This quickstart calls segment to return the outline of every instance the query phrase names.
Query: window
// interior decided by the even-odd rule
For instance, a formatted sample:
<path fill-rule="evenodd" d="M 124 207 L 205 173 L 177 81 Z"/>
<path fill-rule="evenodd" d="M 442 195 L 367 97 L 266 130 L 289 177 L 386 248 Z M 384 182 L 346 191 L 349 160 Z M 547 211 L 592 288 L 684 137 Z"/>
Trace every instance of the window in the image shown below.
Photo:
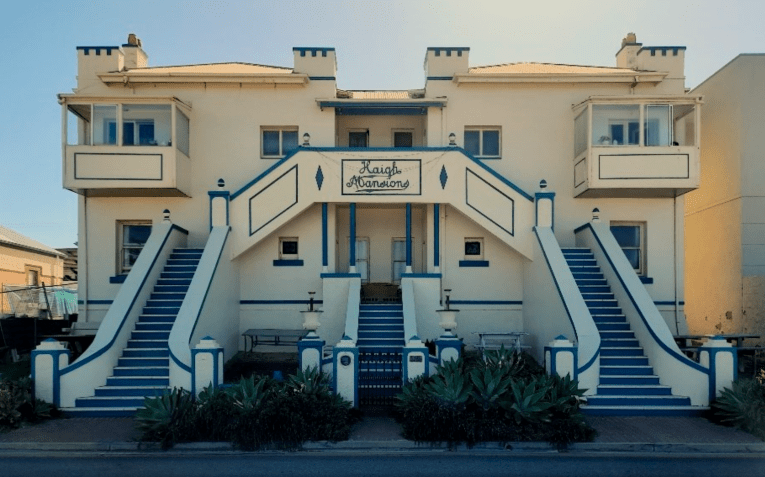
<path fill-rule="evenodd" d="M 367 129 L 363 131 L 349 131 L 349 147 L 354 148 L 364 148 L 368 147 L 368 141 L 369 133 Z"/>
<path fill-rule="evenodd" d="M 465 260 L 483 260 L 484 256 L 483 238 L 465 238 L 464 247 L 464 256 Z"/>
<path fill-rule="evenodd" d="M 41 268 L 39 267 L 26 266 L 26 285 L 35 287 L 40 285 Z"/>
<path fill-rule="evenodd" d="M 298 237 L 280 237 L 279 242 L 279 260 L 294 260 L 298 259 Z"/>
<path fill-rule="evenodd" d="M 278 158 L 283 157 L 298 148 L 298 129 L 293 127 L 287 128 L 269 128 L 262 128 L 262 148 L 261 155 L 265 158 Z"/>
<path fill-rule="evenodd" d="M 119 254 L 118 258 L 119 270 L 119 274 L 127 274 L 135 263 L 150 235 L 152 226 L 150 221 L 126 221 L 122 222 L 118 222 L 119 244 Z"/>
<path fill-rule="evenodd" d="M 400 283 L 402 276 L 406 269 L 406 238 L 393 238 L 392 247 L 392 265 L 393 283 Z"/>
<path fill-rule="evenodd" d="M 464 149 L 476 158 L 500 158 L 500 128 L 466 128 L 464 132 Z"/>
<path fill-rule="evenodd" d="M 642 276 L 646 275 L 646 261 L 645 250 L 646 224 L 643 222 L 611 222 L 610 229 L 617 242 L 624 252 L 626 257 L 638 275 Z"/>
<path fill-rule="evenodd" d="M 413 147 L 413 131 L 393 131 L 393 146 L 397 148 L 409 148 Z"/>

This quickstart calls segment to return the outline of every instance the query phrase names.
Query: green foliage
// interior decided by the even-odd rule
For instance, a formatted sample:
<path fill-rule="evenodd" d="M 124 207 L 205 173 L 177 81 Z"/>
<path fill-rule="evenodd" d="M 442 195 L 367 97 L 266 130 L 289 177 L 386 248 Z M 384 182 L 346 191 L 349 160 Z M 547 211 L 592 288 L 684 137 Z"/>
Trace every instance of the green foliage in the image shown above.
<path fill-rule="evenodd" d="M 722 423 L 735 426 L 753 434 L 761 439 L 765 440 L 765 370 L 761 370 L 755 378 L 749 379 L 741 379 L 733 383 L 732 389 L 725 388 L 718 399 L 712 405 L 713 410 Z"/>
<path fill-rule="evenodd" d="M 418 441 L 473 442 L 496 440 L 503 441 L 546 440 L 561 449 L 573 442 L 594 440 L 595 431 L 587 425 L 580 412 L 584 391 L 578 388 L 578 382 L 571 379 L 545 375 L 529 355 L 501 349 L 495 352 L 488 352 L 485 360 L 471 357 L 450 362 L 439 368 L 436 374 L 428 378 L 419 377 L 409 382 L 397 397 L 398 416 L 404 428 L 404 437 Z"/>
<path fill-rule="evenodd" d="M 247 450 L 268 448 L 297 449 L 307 440 L 343 440 L 349 437 L 351 427 L 356 418 L 352 411 L 350 403 L 331 393 L 328 386 L 328 377 L 314 369 L 288 377 L 283 384 L 267 377 L 250 376 L 225 389 L 204 389 L 195 401 L 184 391 L 175 390 L 170 394 L 147 400 L 144 409 L 140 410 L 136 417 L 137 426 L 143 431 L 143 440 L 160 441 L 165 449 L 176 442 L 200 440 L 207 441 L 231 441 L 239 448 Z"/>
<path fill-rule="evenodd" d="M 147 397 L 144 401 L 144 407 L 139 409 L 135 417 L 136 427 L 143 433 L 142 440 L 149 441 L 159 441 L 165 449 L 170 447 L 177 442 L 192 440 L 194 435 L 193 426 L 194 402 L 189 392 L 182 389 L 175 388 L 156 397 Z"/>
<path fill-rule="evenodd" d="M 57 416 L 58 410 L 51 404 L 38 399 L 32 399 L 32 381 L 27 377 L 15 380 L 0 380 L 0 429 L 14 429 L 25 423 L 33 423 Z"/>

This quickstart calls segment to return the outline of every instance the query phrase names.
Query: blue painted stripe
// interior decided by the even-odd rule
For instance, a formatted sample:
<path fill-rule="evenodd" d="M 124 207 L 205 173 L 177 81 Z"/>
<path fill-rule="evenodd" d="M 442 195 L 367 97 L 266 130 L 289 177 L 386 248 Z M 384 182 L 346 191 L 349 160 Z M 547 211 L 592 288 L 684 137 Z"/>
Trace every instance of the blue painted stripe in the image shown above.
<path fill-rule="evenodd" d="M 355 267 L 356 257 L 356 203 L 350 203 L 349 208 L 349 213 L 350 217 L 349 234 L 350 238 L 349 242 L 349 247 L 350 251 L 349 256 L 349 266 Z"/>
<path fill-rule="evenodd" d="M 402 278 L 442 278 L 442 274 L 440 273 L 402 273 Z"/>
<path fill-rule="evenodd" d="M 160 255 L 164 249 L 167 242 L 171 234 L 175 230 L 188 235 L 188 231 L 175 225 L 172 225 L 152 260 L 152 263 L 144 277 L 139 288 L 139 293 L 135 294 L 118 327 L 111 339 L 106 345 L 94 353 L 84 358 L 73 363 L 63 370 L 62 369 L 61 375 L 67 374 L 94 360 L 103 354 L 114 345 L 115 341 L 131 312 L 140 292 L 144 287 L 149 276 L 153 270 Z"/>
<path fill-rule="evenodd" d="M 648 323 L 640 308 L 637 304 L 635 299 L 626 285 L 621 275 L 617 271 L 610 256 L 606 251 L 600 239 L 590 223 L 587 223 L 576 230 L 582 230 L 589 228 L 592 234 L 615 274 L 619 280 L 633 305 L 644 324 L 649 331 L 655 342 L 671 356 L 682 363 L 705 374 L 709 375 L 709 370 L 683 355 L 679 355 L 662 341 L 658 337 L 655 333 L 654 329 Z"/>
<path fill-rule="evenodd" d="M 336 77 L 332 76 L 309 76 L 309 80 L 316 81 L 332 81 L 336 80 Z"/>
<path fill-rule="evenodd" d="M 674 306 L 676 302 L 672 301 L 654 301 L 655 306 L 656 305 L 663 306 Z M 684 301 L 681 301 L 677 302 L 679 306 L 683 306 L 685 303 Z"/>
<path fill-rule="evenodd" d="M 437 203 L 433 205 L 434 215 L 434 266 L 439 268 L 440 264 L 440 204 Z"/>
<path fill-rule="evenodd" d="M 300 267 L 304 266 L 304 260 L 287 260 L 279 259 L 277 260 L 273 260 L 273 267 Z"/>
<path fill-rule="evenodd" d="M 328 266 L 328 205 L 325 201 L 322 205 L 322 263 L 323 267 Z"/>
<path fill-rule="evenodd" d="M 109 283 L 112 284 L 119 284 L 124 283 L 127 277 L 127 275 L 117 275 L 109 278 Z"/>
<path fill-rule="evenodd" d="M 113 300 L 87 300 L 87 304 L 92 305 L 111 305 L 113 302 Z"/>
<path fill-rule="evenodd" d="M 453 80 L 453 77 L 451 76 L 428 76 L 426 79 L 429 81 L 433 80 L 442 81 L 449 81 Z"/>
<path fill-rule="evenodd" d="M 360 109 L 367 108 L 380 109 L 403 108 L 415 108 L 438 107 L 443 107 L 447 101 L 443 100 L 441 101 L 435 100 L 415 100 L 403 102 L 374 102 L 370 101 L 360 102 L 355 102 L 332 100 L 319 100 L 319 106 L 323 108 L 328 107 L 350 109 Z"/>
<path fill-rule="evenodd" d="M 412 267 L 412 242 L 411 225 L 412 214 L 411 203 L 406 203 L 405 215 L 406 221 L 405 227 L 406 233 L 406 267 Z"/>
<path fill-rule="evenodd" d="M 459 267 L 489 267 L 489 261 L 483 260 L 460 260 L 459 263 Z"/>
<path fill-rule="evenodd" d="M 638 277 L 643 284 L 652 284 L 654 283 L 654 279 L 653 278 L 640 275 Z"/>
<path fill-rule="evenodd" d="M 522 301 L 508 300 L 450 300 L 450 304 L 459 305 L 495 305 L 499 306 L 506 305 L 521 305 L 524 303 Z"/>
<path fill-rule="evenodd" d="M 171 351 L 170 354 L 170 358 L 172 358 L 173 362 L 177 364 L 180 368 L 189 373 L 193 372 L 192 371 L 191 367 L 186 365 L 179 360 Z"/>
<path fill-rule="evenodd" d="M 282 305 L 305 304 L 309 304 L 310 300 L 240 300 L 240 304 L 245 305 L 261 305 L 265 304 L 272 305 Z M 314 304 L 323 304 L 323 300 L 314 300 Z"/>
<path fill-rule="evenodd" d="M 458 51 L 465 52 L 470 51 L 470 47 L 427 47 L 427 51 Z"/>
<path fill-rule="evenodd" d="M 360 278 L 360 273 L 322 273 L 321 275 L 320 273 L 320 278 Z"/>

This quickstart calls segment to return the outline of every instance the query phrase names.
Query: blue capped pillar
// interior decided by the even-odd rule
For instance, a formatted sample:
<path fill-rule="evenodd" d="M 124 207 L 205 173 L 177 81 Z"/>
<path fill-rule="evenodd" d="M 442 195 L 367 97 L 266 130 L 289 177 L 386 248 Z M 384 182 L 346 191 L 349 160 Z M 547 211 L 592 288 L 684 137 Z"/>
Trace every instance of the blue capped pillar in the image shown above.
<path fill-rule="evenodd" d="M 547 190 L 547 183 L 544 179 L 540 181 L 540 191 L 535 194 L 536 218 L 536 226 L 554 229 L 554 203 L 555 193 Z"/>
<path fill-rule="evenodd" d="M 217 183 L 219 190 L 209 191 L 208 193 L 210 201 L 210 228 L 229 225 L 229 212 L 230 192 L 222 189 L 225 187 L 225 182 L 221 177 Z"/>

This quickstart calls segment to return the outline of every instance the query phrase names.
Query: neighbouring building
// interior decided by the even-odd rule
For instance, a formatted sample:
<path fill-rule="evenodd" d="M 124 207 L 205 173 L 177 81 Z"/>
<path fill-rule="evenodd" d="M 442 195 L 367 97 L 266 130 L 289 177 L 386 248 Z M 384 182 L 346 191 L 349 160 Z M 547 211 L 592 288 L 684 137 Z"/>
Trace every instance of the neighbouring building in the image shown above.
<path fill-rule="evenodd" d="M 741 54 L 694 89 L 691 94 L 704 96 L 700 148 L 702 176 L 699 188 L 687 196 L 685 213 L 686 231 L 685 242 L 688 327 L 695 333 L 750 333 L 765 336 L 765 183 L 765 154 L 765 54 Z"/>
<path fill-rule="evenodd" d="M 430 47 L 425 53 L 425 87 L 398 91 L 351 91 L 338 88 L 336 50 L 324 47 L 295 47 L 292 68 L 243 63 L 151 66 L 140 41 L 133 34 L 123 46 L 77 46 L 78 72 L 75 92 L 58 95 L 64 120 L 63 186 L 79 195 L 78 267 L 80 320 L 99 328 L 94 343 L 81 358 L 57 371 L 56 401 L 68 411 L 101 415 L 135 410 L 145 394 L 174 385 L 198 390 L 197 344 L 218 341 L 226 359 L 249 345 L 242 336 L 249 330 L 314 330 L 317 316 L 303 316 L 311 304 L 320 308 L 318 331 L 300 342 L 300 356 L 333 373 L 334 389 L 358 404 L 380 390 L 373 386 L 376 362 L 388 392 L 412 375 L 430 372 L 438 361 L 457 355 L 460 337 L 468 348 L 479 346 L 481 333 L 512 338 L 555 373 L 556 344 L 569 344 L 568 367 L 590 394 L 588 413 L 691 413 L 704 409 L 715 389 L 714 367 L 685 357 L 672 335 L 684 331 L 684 194 L 698 188 L 701 95 L 685 91 L 683 46 L 642 46 L 631 33 L 622 43 L 613 66 L 524 63 L 471 66 L 467 47 Z M 437 356 L 415 355 L 427 340 L 438 342 Z M 448 304 L 458 310 L 455 327 L 442 311 Z"/>
<path fill-rule="evenodd" d="M 43 284 L 49 286 L 62 284 L 64 254 L 56 250 L 6 227 L 0 225 L 0 291 L 5 292 L 0 295 L 0 317 L 13 313 L 8 297 L 9 291 L 19 289 L 31 288 L 35 289 Z"/>

